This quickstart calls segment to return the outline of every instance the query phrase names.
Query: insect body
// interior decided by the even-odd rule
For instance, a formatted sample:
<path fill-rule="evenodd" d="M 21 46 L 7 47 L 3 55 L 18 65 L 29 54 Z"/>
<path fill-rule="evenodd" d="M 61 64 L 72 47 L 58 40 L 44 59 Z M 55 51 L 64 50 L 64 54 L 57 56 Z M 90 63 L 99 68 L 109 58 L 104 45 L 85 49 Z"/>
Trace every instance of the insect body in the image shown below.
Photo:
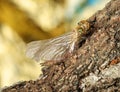
<path fill-rule="evenodd" d="M 46 40 L 34 41 L 27 44 L 27 50 L 26 55 L 31 58 L 36 59 L 34 60 L 38 61 L 45 60 L 43 61 L 52 60 L 59 60 L 63 59 L 64 55 L 67 53 L 71 53 L 73 52 L 76 45 L 78 45 L 78 43 L 82 38 L 86 34 L 88 33 L 89 25 L 90 24 L 86 21 L 84 20 L 79 22 L 77 27 L 74 30 L 64 34 L 58 37 Z"/>

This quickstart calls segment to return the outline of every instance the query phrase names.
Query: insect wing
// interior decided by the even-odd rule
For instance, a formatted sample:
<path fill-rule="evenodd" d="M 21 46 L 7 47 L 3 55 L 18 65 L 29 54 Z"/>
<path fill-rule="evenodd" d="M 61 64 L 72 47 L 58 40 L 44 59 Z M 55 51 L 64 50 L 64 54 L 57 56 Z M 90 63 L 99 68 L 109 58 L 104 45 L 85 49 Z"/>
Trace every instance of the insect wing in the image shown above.
<path fill-rule="evenodd" d="M 27 45 L 27 53 L 26 51 L 27 56 L 36 60 L 36 61 L 45 60 L 59 60 L 64 57 L 64 56 L 66 52 L 74 49 L 74 46 L 73 46 L 75 42 L 74 35 L 75 37 L 75 33 L 76 32 L 73 31 L 69 32 L 63 35 L 56 38 L 46 40 L 34 41 L 32 42 Z"/>

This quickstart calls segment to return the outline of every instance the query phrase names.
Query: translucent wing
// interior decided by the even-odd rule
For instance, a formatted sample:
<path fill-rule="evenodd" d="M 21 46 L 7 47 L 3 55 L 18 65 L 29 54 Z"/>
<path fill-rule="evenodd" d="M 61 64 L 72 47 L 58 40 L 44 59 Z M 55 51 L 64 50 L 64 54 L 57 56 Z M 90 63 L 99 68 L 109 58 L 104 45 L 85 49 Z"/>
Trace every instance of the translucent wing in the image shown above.
<path fill-rule="evenodd" d="M 46 40 L 34 41 L 28 44 L 27 47 L 27 53 L 26 51 L 27 56 L 36 60 L 36 61 L 45 60 L 59 60 L 64 56 L 67 51 L 72 52 L 74 48 L 75 43 L 77 39 L 77 33 L 76 31 L 72 31 L 70 32 L 69 32 L 63 35 L 56 38 Z"/>
<path fill-rule="evenodd" d="M 36 61 L 45 60 L 45 61 L 48 60 L 58 60 L 62 59 L 67 52 L 68 52 L 72 53 L 76 44 L 79 44 L 77 43 L 78 39 L 80 42 L 84 36 L 90 31 L 88 31 L 89 27 L 89 23 L 85 20 L 83 20 L 79 22 L 77 27 L 75 28 L 76 29 L 63 35 L 56 38 L 47 40 L 35 41 L 28 44 L 27 49 L 27 53 L 26 51 L 27 56 L 32 58 L 36 60 Z"/>

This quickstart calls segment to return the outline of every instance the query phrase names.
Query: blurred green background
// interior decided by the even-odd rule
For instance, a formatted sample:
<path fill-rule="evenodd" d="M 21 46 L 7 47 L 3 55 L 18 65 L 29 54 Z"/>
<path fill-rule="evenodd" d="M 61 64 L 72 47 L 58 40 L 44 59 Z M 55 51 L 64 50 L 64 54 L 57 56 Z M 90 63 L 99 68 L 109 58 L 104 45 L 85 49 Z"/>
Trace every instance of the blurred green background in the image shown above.
<path fill-rule="evenodd" d="M 0 88 L 6 86 L 8 86 L 20 81 L 29 80 L 34 80 L 38 78 L 41 72 L 41 68 L 40 64 L 26 57 L 25 53 L 26 45 L 28 42 L 36 40 L 52 38 L 60 35 L 64 33 L 73 29 L 78 21 L 89 18 L 91 16 L 98 10 L 102 9 L 109 0 L 0 0 Z"/>

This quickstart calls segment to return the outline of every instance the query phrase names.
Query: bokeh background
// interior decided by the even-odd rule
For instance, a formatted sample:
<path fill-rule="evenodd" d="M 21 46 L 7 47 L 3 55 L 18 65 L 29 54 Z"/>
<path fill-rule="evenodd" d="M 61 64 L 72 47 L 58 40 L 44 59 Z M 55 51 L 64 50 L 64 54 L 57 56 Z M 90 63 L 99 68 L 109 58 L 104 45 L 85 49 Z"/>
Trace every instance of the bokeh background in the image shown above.
<path fill-rule="evenodd" d="M 0 0 L 0 88 L 7 86 L 9 86 L 20 81 L 29 80 L 34 80 L 38 78 L 41 72 L 41 68 L 40 64 L 26 57 L 25 53 L 26 45 L 28 42 L 36 40 L 52 38 L 60 35 L 64 33 L 73 29 L 78 21 L 89 18 L 91 16 L 98 10 L 102 9 L 109 0 Z"/>

